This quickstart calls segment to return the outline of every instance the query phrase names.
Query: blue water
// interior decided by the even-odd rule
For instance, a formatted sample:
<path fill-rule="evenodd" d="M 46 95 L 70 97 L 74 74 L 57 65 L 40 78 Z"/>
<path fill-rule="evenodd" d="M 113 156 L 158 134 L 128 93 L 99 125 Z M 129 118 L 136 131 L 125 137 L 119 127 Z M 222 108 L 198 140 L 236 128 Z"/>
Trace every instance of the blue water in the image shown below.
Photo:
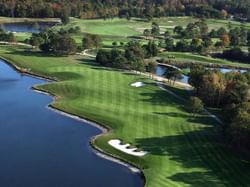
<path fill-rule="evenodd" d="M 42 30 L 49 28 L 55 25 L 57 23 L 47 22 L 38 22 L 36 26 L 35 27 L 35 23 L 22 22 L 20 23 L 5 23 L 2 25 L 1 26 L 5 31 L 10 32 L 23 32 L 34 33 L 38 33 Z M 38 28 L 37 26 L 38 24 Z"/>
<path fill-rule="evenodd" d="M 32 85 L 45 83 L 45 81 L 28 76 L 22 75 L 15 71 L 0 59 L 0 106 L 1 110 L 0 115 L 0 186 L 3 187 L 143 187 L 143 182 L 138 174 L 134 174 L 128 168 L 97 156 L 89 144 L 90 138 L 100 133 L 99 129 L 83 122 L 75 120 L 71 118 L 63 116 L 52 111 L 47 108 L 48 103 L 52 102 L 52 98 L 48 96 L 34 92 L 30 89 Z"/>
<path fill-rule="evenodd" d="M 158 65 L 156 68 L 156 75 L 161 76 L 165 75 L 164 74 L 167 70 L 168 69 L 164 66 Z M 182 78 L 177 80 L 184 83 L 188 83 L 188 78 L 190 78 L 186 75 L 182 75 Z"/>

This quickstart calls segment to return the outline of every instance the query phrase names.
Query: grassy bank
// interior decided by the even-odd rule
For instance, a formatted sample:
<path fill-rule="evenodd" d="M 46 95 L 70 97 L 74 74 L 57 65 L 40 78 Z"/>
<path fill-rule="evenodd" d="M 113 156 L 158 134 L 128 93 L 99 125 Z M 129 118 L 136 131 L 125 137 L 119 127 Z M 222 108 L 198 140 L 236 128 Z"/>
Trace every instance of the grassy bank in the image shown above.
<path fill-rule="evenodd" d="M 183 103 L 159 88 L 151 81 L 143 77 L 126 72 L 103 68 L 86 59 L 78 56 L 62 57 L 47 56 L 34 52 L 28 52 L 21 48 L 0 47 L 0 56 L 4 57 L 16 65 L 28 69 L 37 74 L 57 79 L 57 82 L 39 86 L 40 89 L 47 91 L 61 98 L 54 103 L 53 106 L 60 109 L 98 122 L 113 129 L 111 133 L 105 135 L 100 137 L 93 143 L 97 146 L 105 151 L 129 161 L 142 168 L 145 175 L 148 187 L 189 186 L 247 186 L 250 182 L 249 174 L 250 170 L 247 163 L 238 159 L 226 150 L 222 145 L 220 138 L 220 129 L 214 120 L 206 116 L 194 116 L 184 110 Z M 111 147 L 107 141 L 113 138 L 119 138 L 140 148 L 149 152 L 149 154 L 142 158 L 127 155 Z M 139 80 L 148 83 L 145 87 L 137 88 L 131 87 L 130 84 Z"/>
<path fill-rule="evenodd" d="M 208 57 L 199 55 L 191 54 L 193 53 L 177 52 L 163 52 L 165 53 L 160 53 L 158 56 L 165 59 L 170 59 L 167 57 L 171 57 L 170 60 L 177 61 L 178 64 L 178 62 L 185 63 L 196 62 L 204 64 L 211 64 L 226 65 L 238 68 L 240 67 L 245 68 L 243 67 L 249 68 L 249 64 L 239 63 L 241 62 L 235 62 L 227 60 L 216 58 Z"/>

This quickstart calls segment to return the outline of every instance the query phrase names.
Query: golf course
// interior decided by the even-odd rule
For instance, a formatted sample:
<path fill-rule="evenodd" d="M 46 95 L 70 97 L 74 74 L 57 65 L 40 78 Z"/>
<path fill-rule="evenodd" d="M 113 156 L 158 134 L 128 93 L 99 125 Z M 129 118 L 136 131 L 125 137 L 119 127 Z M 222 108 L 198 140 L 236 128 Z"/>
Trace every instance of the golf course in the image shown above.
<path fill-rule="evenodd" d="M 160 88 L 156 81 L 150 79 L 145 75 L 133 71 L 101 66 L 95 59 L 84 55 L 77 55 L 59 56 L 44 53 L 36 49 L 23 46 L 9 45 L 0 45 L 0 58 L 17 68 L 20 72 L 40 76 L 54 81 L 39 85 L 34 85 L 35 89 L 46 92 L 54 96 L 54 100 L 50 106 L 64 112 L 75 115 L 96 123 L 100 126 L 107 128 L 108 132 L 97 136 L 91 140 L 91 145 L 102 152 L 139 168 L 143 174 L 143 178 L 146 187 L 223 187 L 250 186 L 250 173 L 249 162 L 242 158 L 225 145 L 221 125 L 207 113 L 194 114 L 187 110 L 188 102 L 185 97 L 175 95 Z M 108 20 L 98 19 L 81 20 L 76 18 L 71 18 L 68 24 L 55 26 L 51 30 L 67 29 L 78 26 L 82 31 L 77 34 L 70 34 L 77 44 L 81 45 L 83 35 L 94 34 L 101 36 L 103 48 L 112 49 L 112 42 L 117 42 L 119 47 L 119 42 L 124 42 L 124 45 L 134 37 L 141 37 L 139 43 L 148 43 L 147 39 L 143 38 L 143 29 L 152 27 L 150 22 L 134 19 L 129 20 L 116 18 Z M 191 53 L 173 52 L 164 51 L 158 54 L 157 58 L 168 59 L 169 56 L 175 56 L 174 60 L 182 62 L 193 62 L 209 64 L 229 65 L 238 68 L 249 68 L 249 64 L 240 63 Z M 176 25 L 186 25 L 197 20 L 197 18 L 187 17 L 167 17 L 163 18 L 155 18 L 154 22 L 158 22 L 162 31 L 169 29 L 171 32 Z M 136 147 L 140 151 L 145 151 L 146 155 L 138 157 L 128 154 L 113 147 L 107 142 L 117 139 L 125 143 L 129 143 L 131 147 Z M 218 21 L 208 18 L 207 23 L 210 30 L 228 25 L 228 21 Z M 31 33 L 16 33 L 17 41 L 21 42 L 30 37 Z M 137 82 L 144 82 L 143 86 L 135 87 L 130 85 Z M 232 24 L 240 27 L 240 22 L 233 22 Z M 250 28 L 248 22 L 245 27 Z"/>

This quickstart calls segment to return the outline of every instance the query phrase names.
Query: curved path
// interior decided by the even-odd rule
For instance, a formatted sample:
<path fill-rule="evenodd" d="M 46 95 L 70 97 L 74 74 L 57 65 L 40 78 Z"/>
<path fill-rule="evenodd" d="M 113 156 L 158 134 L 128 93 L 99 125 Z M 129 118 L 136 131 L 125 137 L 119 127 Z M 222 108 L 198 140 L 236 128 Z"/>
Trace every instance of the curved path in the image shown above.
<path fill-rule="evenodd" d="M 28 47 L 34 48 L 36 46 L 32 46 L 32 45 L 20 42 L 12 42 L 0 41 L 0 44 L 11 45 L 23 46 Z"/>

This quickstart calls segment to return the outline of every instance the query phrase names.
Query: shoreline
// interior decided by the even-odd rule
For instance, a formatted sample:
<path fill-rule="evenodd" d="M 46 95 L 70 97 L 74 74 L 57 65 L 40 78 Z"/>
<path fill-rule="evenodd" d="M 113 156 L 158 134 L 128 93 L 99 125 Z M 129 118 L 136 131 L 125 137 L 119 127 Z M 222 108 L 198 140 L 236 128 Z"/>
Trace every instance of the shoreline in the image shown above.
<path fill-rule="evenodd" d="M 87 124 L 95 127 L 102 131 L 101 132 L 101 133 L 92 137 L 89 141 L 89 144 L 92 148 L 94 153 L 98 156 L 102 158 L 127 167 L 133 174 L 139 174 L 141 179 L 143 180 L 143 186 L 146 186 L 146 178 L 141 168 L 138 167 L 134 164 L 126 160 L 107 152 L 96 146 L 94 142 L 98 137 L 103 136 L 113 131 L 109 128 L 108 127 L 93 120 L 88 118 L 73 114 L 73 113 L 66 111 L 65 111 L 54 106 L 53 107 L 53 103 L 57 100 L 56 99 L 57 96 L 53 94 L 43 90 L 37 88 L 38 85 L 33 85 L 30 89 L 35 92 L 41 94 L 46 95 L 52 98 L 52 102 L 47 105 L 46 107 L 50 110 L 59 114 L 73 119 L 78 120 Z M 24 74 L 31 77 L 49 82 L 55 82 L 59 81 L 57 79 L 53 79 L 49 77 L 30 72 L 14 64 L 9 60 L 1 56 L 0 55 L 0 59 L 2 59 L 6 64 L 10 65 L 13 69 L 19 73 Z"/>
<path fill-rule="evenodd" d="M 0 20 L 0 24 L 9 23 L 23 23 L 21 22 L 30 23 L 34 23 L 38 22 L 45 23 L 43 22 L 48 23 L 46 22 L 60 23 L 61 21 L 61 19 L 59 18 L 32 18 L 24 17 L 26 18 L 16 17 L 2 17 L 1 15 Z"/>

